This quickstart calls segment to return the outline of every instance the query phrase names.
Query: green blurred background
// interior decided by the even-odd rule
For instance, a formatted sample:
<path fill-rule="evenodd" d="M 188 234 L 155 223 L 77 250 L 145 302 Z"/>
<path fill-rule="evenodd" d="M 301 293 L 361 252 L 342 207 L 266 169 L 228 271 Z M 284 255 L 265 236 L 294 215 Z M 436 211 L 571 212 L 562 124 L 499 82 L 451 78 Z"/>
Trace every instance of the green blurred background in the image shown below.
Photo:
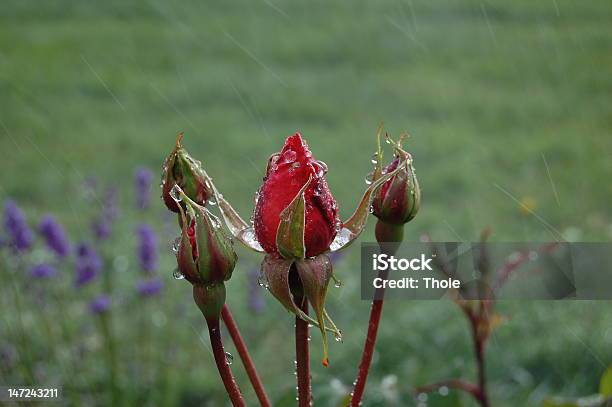
<path fill-rule="evenodd" d="M 176 230 L 158 200 L 147 214 L 134 210 L 133 171 L 141 165 L 157 171 L 179 132 L 185 131 L 185 146 L 201 161 L 220 189 L 244 217 L 248 217 L 269 155 L 279 150 L 285 137 L 300 130 L 316 157 L 329 165 L 328 181 L 345 219 L 356 207 L 375 147 L 374 133 L 381 120 L 391 135 L 410 133 L 406 146 L 413 154 L 424 196 L 420 214 L 405 229 L 408 241 L 427 233 L 435 240 L 476 240 L 484 227 L 491 227 L 495 241 L 571 240 L 602 241 L 612 240 L 612 98 L 612 3 L 604 1 L 313 1 L 302 3 L 277 0 L 222 2 L 49 1 L 4 1 L 0 6 L 0 199 L 12 198 L 24 207 L 33 225 L 43 213 L 55 213 L 70 231 L 72 241 L 91 239 L 90 218 L 99 208 L 83 199 L 84 180 L 94 177 L 102 184 L 119 186 L 122 212 L 112 238 L 103 248 L 109 273 L 115 273 L 119 300 L 114 309 L 122 385 L 141 404 L 224 405 L 226 398 L 213 364 L 203 322 L 191 302 L 188 283 L 172 280 L 173 258 L 170 248 Z M 610 302 L 508 302 L 498 308 L 510 320 L 494 333 L 488 352 L 490 391 L 494 406 L 535 406 L 551 394 L 582 395 L 596 392 L 599 377 L 612 358 L 612 310 Z M 409 395 L 413 386 L 448 377 L 475 377 L 469 332 L 460 312 L 451 302 L 393 302 L 387 305 L 364 406 L 417 405 Z M 33 355 L 48 381 L 65 382 L 69 371 L 78 375 L 78 394 L 69 403 L 97 405 L 106 401 L 104 350 L 95 324 L 83 309 L 91 292 L 70 293 L 70 316 L 26 302 L 24 306 Z M 247 305 L 248 273 L 261 260 L 239 248 L 241 261 L 228 286 L 228 301 L 246 335 L 269 392 L 278 405 L 292 405 L 294 398 L 292 319 L 262 288 L 267 310 L 255 316 Z M 359 298 L 359 251 L 355 245 L 335 267 L 344 286 L 330 290 L 329 308 L 345 335 L 344 343 L 331 343 L 331 368 L 318 366 L 319 338 L 313 334 L 313 381 L 317 405 L 336 406 L 354 378 L 366 328 L 369 304 Z M 133 285 L 137 278 L 134 225 L 144 221 L 154 224 L 161 236 L 161 270 L 167 287 L 162 296 L 133 307 Z M 41 321 L 50 323 L 52 336 L 60 317 L 79 327 L 71 344 L 56 343 L 38 331 Z M 472 406 L 470 398 L 452 393 L 428 400 L 431 406 Z M 256 403 L 239 363 L 233 365 L 251 406 Z M 1 303 L 10 326 L 13 307 L 6 297 Z M 18 371 L 4 375 L 6 384 L 20 380 Z M 85 356 L 76 357 L 71 347 L 80 343 Z M 361 240 L 373 241 L 372 227 Z M 136 320 L 148 326 L 144 336 Z M 8 330 L 0 338 L 12 340 Z"/>

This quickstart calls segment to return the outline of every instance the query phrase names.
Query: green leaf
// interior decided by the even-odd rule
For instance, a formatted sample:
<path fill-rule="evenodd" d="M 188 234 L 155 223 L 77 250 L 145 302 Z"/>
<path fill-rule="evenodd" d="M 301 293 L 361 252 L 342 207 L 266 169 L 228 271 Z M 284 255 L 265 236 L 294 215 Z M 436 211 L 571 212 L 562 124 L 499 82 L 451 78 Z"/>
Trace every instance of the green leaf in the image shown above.
<path fill-rule="evenodd" d="M 604 373 L 601 378 L 599 392 L 605 397 L 607 397 L 612 396 L 612 365 L 607 368 L 607 369 Z"/>
<path fill-rule="evenodd" d="M 280 214 L 280 221 L 276 235 L 276 245 L 280 254 L 287 259 L 301 259 L 305 258 L 306 251 L 304 239 L 305 219 L 305 201 L 304 194 L 312 179 L 311 175 L 308 180 L 296 195 L 292 201 Z"/>

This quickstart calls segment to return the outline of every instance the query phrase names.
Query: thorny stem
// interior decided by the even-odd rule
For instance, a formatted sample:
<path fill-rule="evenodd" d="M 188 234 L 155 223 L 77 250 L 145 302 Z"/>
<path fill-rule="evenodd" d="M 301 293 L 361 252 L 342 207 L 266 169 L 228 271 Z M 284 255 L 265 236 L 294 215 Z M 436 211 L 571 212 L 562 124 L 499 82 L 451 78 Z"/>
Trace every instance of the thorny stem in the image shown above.
<path fill-rule="evenodd" d="M 296 371 L 297 377 L 298 407 L 311 407 L 311 389 L 309 355 L 309 330 L 308 323 L 296 315 L 295 322 L 296 356 Z M 308 315 L 308 301 L 302 296 L 296 296 L 294 299 L 304 313 Z"/>
<path fill-rule="evenodd" d="M 261 406 L 266 407 L 271 407 L 271 402 L 266 393 L 263 385 L 254 365 L 253 361 L 250 356 L 249 352 L 231 312 L 226 304 L 222 309 L 221 316 L 232 339 L 256 394 Z"/>
<path fill-rule="evenodd" d="M 222 342 L 219 324 L 219 319 L 211 318 L 206 318 L 214 357 L 219 373 L 229 397 L 234 407 L 246 407 L 243 397 L 233 375 L 228 362 L 226 358 L 226 354 Z"/>

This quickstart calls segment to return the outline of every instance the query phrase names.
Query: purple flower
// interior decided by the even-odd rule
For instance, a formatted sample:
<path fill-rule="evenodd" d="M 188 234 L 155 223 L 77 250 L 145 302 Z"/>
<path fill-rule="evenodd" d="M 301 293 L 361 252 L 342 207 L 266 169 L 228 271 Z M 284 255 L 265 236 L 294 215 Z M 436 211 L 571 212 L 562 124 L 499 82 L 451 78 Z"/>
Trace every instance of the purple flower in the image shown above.
<path fill-rule="evenodd" d="M 265 303 L 260 285 L 260 277 L 261 271 L 257 268 L 252 268 L 248 273 L 248 296 L 247 300 L 249 308 L 253 313 L 258 314 L 264 311 L 265 307 Z"/>
<path fill-rule="evenodd" d="M 45 263 L 35 264 L 35 265 L 31 267 L 30 272 L 30 276 L 37 279 L 46 279 L 54 277 L 57 273 L 55 267 L 49 264 Z"/>
<path fill-rule="evenodd" d="M 76 253 L 77 253 L 76 266 L 76 273 L 75 286 L 80 287 L 94 280 L 99 273 L 103 265 L 101 259 L 93 247 L 86 244 L 82 243 L 77 246 Z"/>
<path fill-rule="evenodd" d="M 158 243 L 156 234 L 152 227 L 146 224 L 142 224 L 137 227 L 137 234 L 139 238 L 138 253 L 139 262 L 142 270 L 147 273 L 152 273 L 157 269 L 158 263 Z"/>
<path fill-rule="evenodd" d="M 94 236 L 99 240 L 106 240 L 110 235 L 112 230 L 112 226 L 110 221 L 101 216 L 95 219 L 92 223 L 92 228 Z"/>
<path fill-rule="evenodd" d="M 10 200 L 5 203 L 4 223 L 8 236 L 8 245 L 18 252 L 22 252 L 28 250 L 31 246 L 33 242 L 33 234 L 26 222 L 25 216 L 22 210 L 18 207 L 14 201 Z"/>
<path fill-rule="evenodd" d="M 150 194 L 152 183 L 154 177 L 152 171 L 147 168 L 141 167 L 136 170 L 135 175 L 136 197 L 136 202 L 137 208 L 143 210 L 148 208 L 150 203 Z"/>
<path fill-rule="evenodd" d="M 102 204 L 102 209 L 99 215 L 94 220 L 92 223 L 92 228 L 94 236 L 99 240 L 106 240 L 110 235 L 112 231 L 112 225 L 119 215 L 119 211 L 117 203 L 117 188 L 108 188 L 105 193 Z"/>
<path fill-rule="evenodd" d="M 45 239 L 47 246 L 60 258 L 66 257 L 70 251 L 70 245 L 66 233 L 62 226 L 58 223 L 54 217 L 50 215 L 46 215 L 41 220 L 38 227 L 39 232 Z"/>
<path fill-rule="evenodd" d="M 111 303 L 111 299 L 107 294 L 103 294 L 94 298 L 89 304 L 89 311 L 93 314 L 101 314 L 106 312 L 110 309 Z"/>
<path fill-rule="evenodd" d="M 160 293 L 164 286 L 163 280 L 159 278 L 151 278 L 151 279 L 139 281 L 137 285 L 137 290 L 140 296 L 147 297 L 154 296 Z"/>

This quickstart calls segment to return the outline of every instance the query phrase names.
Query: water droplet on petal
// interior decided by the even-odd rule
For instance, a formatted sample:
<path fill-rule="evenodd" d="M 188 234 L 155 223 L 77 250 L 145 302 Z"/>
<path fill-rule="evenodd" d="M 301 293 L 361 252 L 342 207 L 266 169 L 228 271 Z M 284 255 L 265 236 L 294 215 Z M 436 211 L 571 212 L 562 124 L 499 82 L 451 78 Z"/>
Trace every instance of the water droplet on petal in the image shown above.
<path fill-rule="evenodd" d="M 178 238 L 177 236 L 173 242 L 172 246 L 172 250 L 175 254 L 178 253 L 181 241 L 181 237 L 179 236 Z"/>
<path fill-rule="evenodd" d="M 182 201 L 182 197 L 180 193 L 180 188 L 179 186 L 175 184 L 172 188 L 170 192 L 171 197 L 177 202 L 178 202 Z"/>
<path fill-rule="evenodd" d="M 282 156 L 282 161 L 285 163 L 291 163 L 295 161 L 297 156 L 296 152 L 291 149 L 288 149 Z"/>
<path fill-rule="evenodd" d="M 173 276 L 176 280 L 180 280 L 184 279 L 184 275 L 182 274 L 178 268 L 176 268 L 173 272 Z"/>

